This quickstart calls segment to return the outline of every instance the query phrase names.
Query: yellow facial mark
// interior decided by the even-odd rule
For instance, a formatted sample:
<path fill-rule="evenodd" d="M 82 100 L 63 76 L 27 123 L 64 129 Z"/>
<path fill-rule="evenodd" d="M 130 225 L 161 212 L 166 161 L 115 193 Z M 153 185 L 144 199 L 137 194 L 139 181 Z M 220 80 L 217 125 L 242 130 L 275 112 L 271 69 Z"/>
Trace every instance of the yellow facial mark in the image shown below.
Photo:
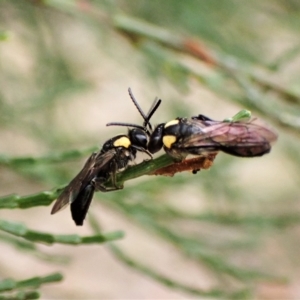
<path fill-rule="evenodd" d="M 113 146 L 116 147 L 120 147 L 129 148 L 131 144 L 130 140 L 128 140 L 130 139 L 126 137 L 122 137 L 118 139 L 114 142 Z"/>
<path fill-rule="evenodd" d="M 177 125 L 179 122 L 179 120 L 175 119 L 171 121 L 169 121 L 169 122 L 165 124 L 164 128 L 166 128 L 173 125 Z"/>
<path fill-rule="evenodd" d="M 163 137 L 163 143 L 165 147 L 170 149 L 171 148 L 173 143 L 176 142 L 176 137 L 177 136 L 167 135 Z"/>

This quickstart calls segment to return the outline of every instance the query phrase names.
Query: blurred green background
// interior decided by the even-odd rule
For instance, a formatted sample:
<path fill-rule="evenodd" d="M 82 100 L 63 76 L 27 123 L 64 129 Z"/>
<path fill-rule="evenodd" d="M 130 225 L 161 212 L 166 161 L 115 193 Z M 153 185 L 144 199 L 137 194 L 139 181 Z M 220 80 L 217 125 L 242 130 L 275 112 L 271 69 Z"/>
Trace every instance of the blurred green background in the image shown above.
<path fill-rule="evenodd" d="M 42 299 L 185 299 L 214 298 L 298 299 L 300 295 L 300 260 L 299 154 L 300 140 L 300 2 L 295 0 L 253 1 L 238 0 L 141 1 L 37 0 L 19 1 L 0 1 L 0 197 L 1 216 L 0 223 L 0 279 L 11 278 L 11 288 L 3 288 L 7 281 L 0 282 L 0 293 L 9 300 L 11 295 L 19 295 L 19 300 L 39 297 L 27 294 L 38 289 Z M 173 178 L 146 176 L 126 182 L 125 189 L 117 192 L 96 194 L 83 228 L 75 227 L 68 208 L 55 216 L 50 215 L 50 206 L 42 206 L 44 197 L 53 200 L 57 188 L 70 181 L 93 149 L 120 132 L 126 132 L 126 128 L 106 127 L 106 123 L 114 121 L 141 123 L 141 118 L 128 97 L 129 86 L 146 112 L 155 97 L 162 98 L 162 104 L 151 121 L 156 124 L 168 121 L 178 116 L 192 116 L 201 113 L 219 121 L 245 108 L 274 127 L 280 135 L 270 154 L 260 158 L 242 159 L 219 153 L 211 169 L 194 174 L 186 173 L 177 174 Z M 126 237 L 114 243 L 72 246 L 56 244 L 65 235 L 91 236 L 123 230 Z M 43 276 L 60 271 L 65 280 L 43 285 L 39 288 L 36 279 L 27 286 L 18 282 L 35 276 Z M 16 199 L 24 203 L 29 199 L 34 199 L 31 209 L 12 209 Z M 52 247 L 38 242 L 50 238 Z M 11 193 L 22 197 L 8 197 Z M 78 244 L 87 240 L 79 239 Z"/>

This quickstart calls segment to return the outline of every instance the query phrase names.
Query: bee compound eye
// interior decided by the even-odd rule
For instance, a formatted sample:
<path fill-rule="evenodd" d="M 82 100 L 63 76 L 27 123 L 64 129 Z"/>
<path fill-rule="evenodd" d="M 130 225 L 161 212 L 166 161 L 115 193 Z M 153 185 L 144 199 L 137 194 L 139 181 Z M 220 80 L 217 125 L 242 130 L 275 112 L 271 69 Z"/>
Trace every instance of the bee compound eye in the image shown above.
<path fill-rule="evenodd" d="M 148 149 L 151 153 L 155 153 L 159 151 L 163 146 L 163 134 L 165 123 L 158 125 L 153 132 L 150 138 L 150 140 L 148 144 Z"/>
<path fill-rule="evenodd" d="M 132 145 L 133 145 L 144 148 L 145 149 L 147 148 L 147 144 L 148 140 L 147 135 L 143 130 L 135 128 L 130 131 L 129 135 Z"/>

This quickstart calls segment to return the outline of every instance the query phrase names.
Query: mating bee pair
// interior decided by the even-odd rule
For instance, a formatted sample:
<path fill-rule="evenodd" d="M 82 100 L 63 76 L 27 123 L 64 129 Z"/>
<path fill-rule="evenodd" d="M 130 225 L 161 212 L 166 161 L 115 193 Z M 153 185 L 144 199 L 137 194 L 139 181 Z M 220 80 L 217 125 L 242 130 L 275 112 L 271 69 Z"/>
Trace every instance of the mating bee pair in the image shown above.
<path fill-rule="evenodd" d="M 101 150 L 92 154 L 88 159 L 83 168 L 61 193 L 52 209 L 51 214 L 55 213 L 70 203 L 72 217 L 76 225 L 82 225 L 95 191 L 106 192 L 124 188 L 116 185 L 116 174 L 127 167 L 129 163 L 135 160 L 138 151 L 146 153 L 151 159 L 153 154 L 162 149 L 177 162 L 183 161 L 190 154 L 200 156 L 204 156 L 216 153 L 220 151 L 233 155 L 243 157 L 250 157 L 261 156 L 271 151 L 271 143 L 277 140 L 276 132 L 262 124 L 256 119 L 235 121 L 230 120 L 222 121 L 215 121 L 201 114 L 191 118 L 178 118 L 169 122 L 159 124 L 153 130 L 150 120 L 162 101 L 156 99 L 147 114 L 144 113 L 129 88 L 129 94 L 134 104 L 143 118 L 144 122 L 142 126 L 136 124 L 115 122 L 107 124 L 107 126 L 125 126 L 130 128 L 127 135 L 118 135 L 105 142 Z M 110 179 L 114 187 L 108 189 L 104 184 Z"/>

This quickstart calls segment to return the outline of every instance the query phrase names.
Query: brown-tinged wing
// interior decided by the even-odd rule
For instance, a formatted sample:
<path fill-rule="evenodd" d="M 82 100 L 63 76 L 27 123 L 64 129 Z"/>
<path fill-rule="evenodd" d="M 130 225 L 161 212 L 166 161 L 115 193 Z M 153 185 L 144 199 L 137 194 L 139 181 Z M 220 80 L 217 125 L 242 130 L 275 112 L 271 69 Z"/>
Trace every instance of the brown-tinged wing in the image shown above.
<path fill-rule="evenodd" d="M 178 148 L 213 148 L 218 149 L 233 155 L 242 156 L 257 156 L 269 152 L 271 147 L 271 143 L 277 140 L 277 134 L 270 128 L 256 119 L 251 119 L 250 121 L 244 122 L 228 122 L 206 121 L 204 127 L 202 121 L 198 120 L 191 120 L 193 126 L 199 131 L 195 130 L 196 133 L 187 137 L 183 137 L 182 141 L 178 144 Z"/>
<path fill-rule="evenodd" d="M 99 152 L 95 152 L 89 157 L 81 171 L 77 174 L 75 178 L 68 184 L 57 199 L 51 211 L 51 214 L 55 214 L 62 209 L 67 205 L 71 203 L 86 186 L 97 174 L 101 168 L 105 167 L 106 164 L 114 157 L 115 153 L 114 149 L 111 149 L 111 151 L 108 151 L 102 154 Z"/>

